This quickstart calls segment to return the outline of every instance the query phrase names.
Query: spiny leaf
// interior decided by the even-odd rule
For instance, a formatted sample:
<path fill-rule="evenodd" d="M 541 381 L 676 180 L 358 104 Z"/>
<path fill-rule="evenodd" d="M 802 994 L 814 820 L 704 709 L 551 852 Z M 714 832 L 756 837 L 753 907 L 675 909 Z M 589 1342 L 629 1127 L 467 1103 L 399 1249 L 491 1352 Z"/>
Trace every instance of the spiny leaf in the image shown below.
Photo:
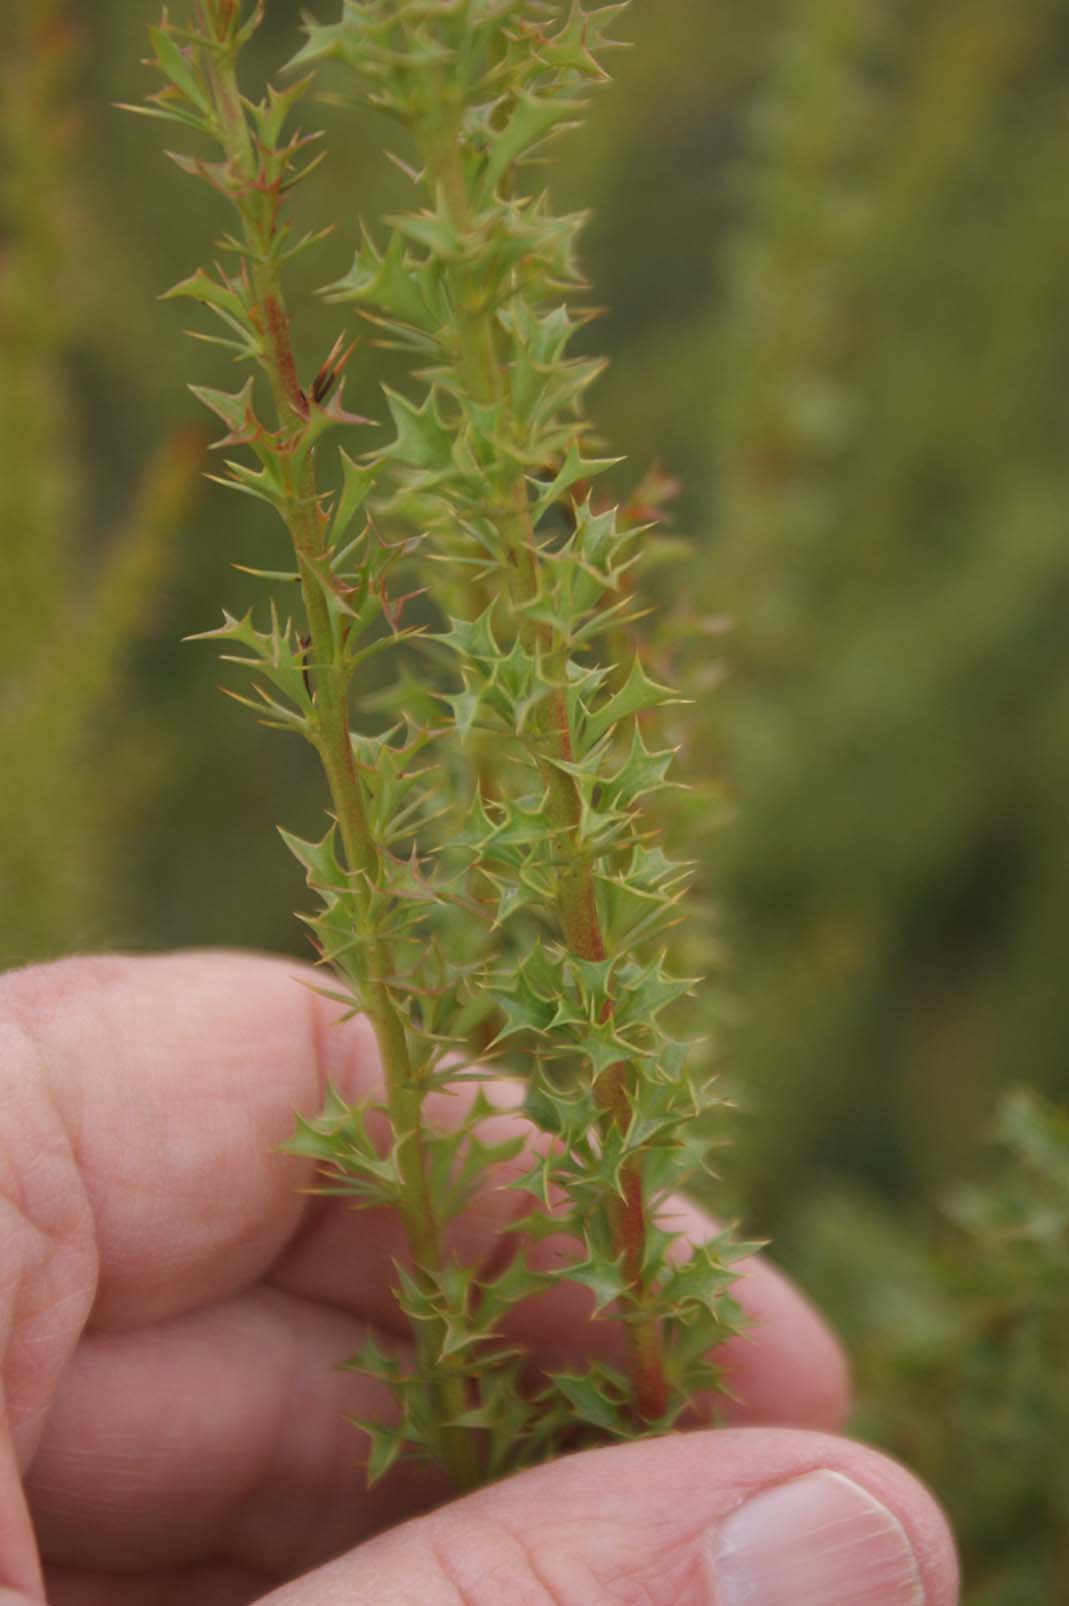
<path fill-rule="evenodd" d="M 348 1417 L 348 1421 L 365 1435 L 368 1441 L 368 1451 L 366 1473 L 368 1488 L 372 1487 L 384 1477 L 406 1450 L 408 1439 L 405 1426 L 390 1426 L 356 1417 Z"/>
<path fill-rule="evenodd" d="M 211 117 L 211 103 L 188 57 L 177 45 L 165 27 L 149 27 L 149 35 L 156 53 L 155 65 L 196 108 L 205 117 Z"/>
<path fill-rule="evenodd" d="M 194 396 L 224 421 L 231 432 L 227 439 L 226 444 L 234 443 L 257 424 L 252 400 L 254 383 L 251 377 L 241 391 L 232 393 L 196 386 L 189 387 Z"/>
<path fill-rule="evenodd" d="M 632 1426 L 621 1404 L 629 1396 L 627 1380 L 607 1367 L 592 1367 L 584 1374 L 563 1372 L 550 1374 L 552 1383 L 565 1397 L 580 1420 L 615 1438 L 629 1438 L 633 1436 Z"/>
<path fill-rule="evenodd" d="M 587 742 L 592 745 L 622 720 L 643 710 L 679 700 L 672 689 L 654 682 L 646 673 L 641 662 L 636 656 L 624 686 L 589 715 L 585 727 Z"/>
<path fill-rule="evenodd" d="M 538 523 L 547 511 L 558 502 L 568 489 L 578 482 L 588 480 L 611 468 L 622 460 L 618 458 L 594 459 L 583 459 L 578 441 L 573 440 L 569 445 L 564 461 L 552 480 L 547 484 L 536 482 L 537 495 L 533 511 L 534 523 Z"/>
<path fill-rule="evenodd" d="M 585 108 L 585 102 L 541 95 L 524 90 L 517 95 L 512 111 L 502 129 L 493 137 L 483 179 L 483 194 L 491 194 L 508 168 L 522 155 L 527 155 L 562 123 L 576 120 Z"/>
<path fill-rule="evenodd" d="M 448 463 L 451 443 L 449 434 L 439 418 L 433 394 L 429 394 L 423 404 L 417 407 L 395 392 L 387 389 L 385 393 L 397 435 L 389 450 L 391 457 L 413 468 L 439 468 Z"/>

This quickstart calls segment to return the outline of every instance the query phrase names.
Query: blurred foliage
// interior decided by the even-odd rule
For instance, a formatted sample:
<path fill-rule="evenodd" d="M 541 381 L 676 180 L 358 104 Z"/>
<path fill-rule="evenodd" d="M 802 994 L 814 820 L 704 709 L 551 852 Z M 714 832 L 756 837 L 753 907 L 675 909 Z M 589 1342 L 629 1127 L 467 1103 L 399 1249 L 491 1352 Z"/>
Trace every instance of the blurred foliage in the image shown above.
<path fill-rule="evenodd" d="M 107 527 L 95 539 L 86 515 L 87 473 L 70 360 L 85 325 L 86 305 L 79 250 L 84 212 L 74 164 L 81 123 L 71 101 L 81 43 L 60 0 L 44 0 L 13 18 L 0 71 L 0 525 L 5 533 L 5 599 L 0 690 L 0 745 L 8 783 L 0 786 L 0 962 L 21 962 L 106 942 L 122 908 L 123 838 L 148 790 L 158 783 L 166 745 L 135 706 L 115 709 L 131 643 L 151 611 L 171 532 L 190 500 L 201 454 L 201 430 L 188 427 L 151 452 L 132 497 L 123 489 L 108 499 Z"/>
<path fill-rule="evenodd" d="M 947 1223 L 932 1240 L 906 1235 L 890 1210 L 856 1194 L 829 1196 L 804 1213 L 802 1271 L 808 1285 L 837 1319 L 855 1358 L 863 1404 L 856 1428 L 922 1471 L 947 1504 L 965 1556 L 968 1606 L 1013 1606 L 1064 1600 L 1069 1552 L 1069 1395 L 1065 1375 L 1065 1334 L 1069 1319 L 1069 1110 L 1047 1106 L 1031 1092 L 1016 1090 L 1001 1105 L 996 1130 L 1002 1153 L 978 1184 L 958 1188 L 947 1202 Z"/>
<path fill-rule="evenodd" d="M 1049 1583 L 1020 1584 L 1012 1558 L 1039 1552 L 1035 1523 L 1053 1516 L 1052 1403 L 1038 1357 L 1026 1385 L 958 1365 L 975 1312 L 1014 1268 L 967 1235 L 917 1251 L 947 1177 L 968 1174 L 1003 1087 L 1022 1076 L 1061 1098 L 1069 1085 L 1069 837 L 1062 823 L 1069 782 L 1069 453 L 1069 207 L 1062 176 L 1069 125 L 1069 0 L 661 0 L 627 16 L 635 49 L 615 59 L 616 85 L 550 174 L 560 205 L 593 207 L 585 260 L 605 316 L 590 337 L 614 362 L 592 402 L 600 429 L 638 470 L 657 461 L 684 483 L 676 524 L 697 546 L 682 583 L 697 612 L 732 615 L 734 633 L 696 641 L 690 768 L 715 769 L 739 816 L 707 846 L 704 887 L 719 905 L 738 1017 L 725 1048 L 726 1075 L 745 1110 L 724 1185 L 850 1320 L 885 1300 L 884 1328 L 909 1340 L 862 1367 L 881 1402 L 865 1419 L 954 1505 L 978 1569 L 974 1605 L 1053 1598 Z M 0 278 L 0 505 L 7 563 L 0 799 L 0 951 L 8 962 L 86 944 L 238 943 L 302 952 L 300 878 L 272 831 L 280 818 L 308 835 L 321 812 L 313 767 L 218 696 L 212 650 L 178 642 L 247 599 L 233 562 L 272 563 L 256 508 L 214 490 L 98 640 L 112 667 L 91 686 L 77 632 L 93 629 L 112 532 L 153 524 L 128 512 L 145 463 L 197 414 L 186 381 L 217 383 L 157 295 L 196 264 L 194 245 L 224 218 L 111 103 L 140 96 L 148 0 L 56 0 L 30 9 L 5 72 Z M 324 105 L 330 156 L 299 200 L 309 222 L 336 215 L 339 235 L 301 263 L 293 303 L 347 267 L 356 220 L 399 207 L 404 183 L 380 154 L 381 125 L 342 126 Z M 1033 1492 L 977 1488 L 969 1463 L 1004 1433 L 1006 1472 L 1032 1464 Z M 350 403 L 373 417 L 392 361 L 366 338 L 354 362 Z M 274 0 L 260 47 L 270 68 L 284 57 L 301 5 Z M 338 333 L 338 310 L 317 308 L 299 329 L 308 369 Z M 910 1317 L 933 1323 L 933 1371 L 918 1377 Z M 953 1434 L 940 1435 L 933 1377 L 954 1394 Z M 30 721 L 18 710 L 45 693 L 45 661 L 67 673 Z M 839 1224 L 820 1275 L 817 1218 Z"/>
<path fill-rule="evenodd" d="M 735 173 L 742 218 L 725 243 L 730 287 L 717 319 L 714 526 L 716 582 L 737 621 L 731 685 L 711 714 L 741 804 L 739 826 L 721 839 L 747 1014 L 739 1045 L 748 1100 L 767 1115 L 751 1126 L 753 1196 L 775 1231 L 814 1164 L 867 1177 L 902 1197 L 965 1165 L 1001 1084 L 1021 1072 L 1050 1090 L 1066 1086 L 1069 997 L 1061 981 L 1069 932 L 1069 844 L 1061 805 L 1069 779 L 1069 544 L 1066 540 L 1069 211 L 1057 182 L 1069 127 L 1067 6 L 960 0 L 921 6 L 810 0 L 791 5 L 747 114 L 748 139 Z"/>

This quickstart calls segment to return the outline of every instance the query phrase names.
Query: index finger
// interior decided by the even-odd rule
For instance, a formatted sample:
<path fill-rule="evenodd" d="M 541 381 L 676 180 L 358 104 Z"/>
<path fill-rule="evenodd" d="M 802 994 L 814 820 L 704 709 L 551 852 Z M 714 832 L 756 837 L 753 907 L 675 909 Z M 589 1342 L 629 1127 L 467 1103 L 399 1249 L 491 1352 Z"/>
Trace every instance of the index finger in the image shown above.
<path fill-rule="evenodd" d="M 298 1229 L 311 1204 L 295 1191 L 310 1169 L 305 1162 L 281 1158 L 276 1150 L 292 1130 L 293 1110 L 318 1110 L 328 1074 L 350 1099 L 371 1088 L 377 1062 L 369 1028 L 359 1019 L 334 1029 L 321 1001 L 299 982 L 314 976 L 307 966 L 250 955 L 207 951 L 165 956 L 79 958 L 0 977 L 1 1072 L 21 1195 L 28 1195 L 27 1178 L 43 1153 L 55 1157 L 50 1188 L 88 1218 L 98 1261 L 92 1319 L 97 1328 L 120 1329 L 165 1319 L 255 1282 Z"/>

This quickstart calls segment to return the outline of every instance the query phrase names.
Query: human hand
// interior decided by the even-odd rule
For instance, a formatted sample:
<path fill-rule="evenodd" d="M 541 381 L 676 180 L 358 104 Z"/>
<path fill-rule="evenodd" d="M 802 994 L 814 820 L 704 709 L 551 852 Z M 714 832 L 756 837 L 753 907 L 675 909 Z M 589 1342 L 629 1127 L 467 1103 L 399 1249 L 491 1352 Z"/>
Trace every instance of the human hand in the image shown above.
<path fill-rule="evenodd" d="M 846 1379 L 838 1347 L 803 1300 L 764 1263 L 754 1262 L 740 1288 L 753 1336 L 724 1346 L 723 1363 L 738 1401 L 730 1427 L 582 1453 L 432 1510 L 446 1494 L 434 1472 L 404 1467 L 367 1492 L 359 1462 L 360 1440 L 343 1415 L 374 1416 L 388 1406 L 373 1380 L 335 1369 L 373 1327 L 392 1333 L 391 1260 L 402 1252 L 396 1224 L 377 1211 L 355 1216 L 340 1203 L 297 1194 L 308 1167 L 277 1155 L 296 1110 L 316 1110 L 327 1075 L 351 1099 L 373 1089 L 377 1057 L 365 1023 L 331 1024 L 332 1008 L 293 980 L 296 965 L 248 956 L 199 952 L 175 957 L 76 959 L 0 977 L 0 1341 L 4 1356 L 0 1448 L 0 1606 L 356 1606 L 744 1606 L 952 1606 L 958 1596 L 953 1548 L 938 1508 L 907 1473 L 877 1453 L 832 1435 L 845 1413 Z M 516 1315 L 533 1358 L 551 1365 L 614 1342 L 613 1324 L 588 1323 L 579 1289 L 531 1302 Z M 470 1258 L 488 1255 L 516 1196 L 492 1189 L 477 1202 L 458 1248 Z M 699 1213 L 684 1205 L 692 1233 L 704 1231 Z"/>

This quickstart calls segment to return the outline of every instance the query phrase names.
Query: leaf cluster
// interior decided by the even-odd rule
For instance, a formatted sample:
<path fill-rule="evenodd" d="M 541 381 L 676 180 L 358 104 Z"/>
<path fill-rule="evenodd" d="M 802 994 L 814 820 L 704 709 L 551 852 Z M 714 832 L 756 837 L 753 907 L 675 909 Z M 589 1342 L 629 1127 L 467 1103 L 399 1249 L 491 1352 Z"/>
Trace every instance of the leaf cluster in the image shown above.
<path fill-rule="evenodd" d="M 291 1149 L 318 1166 L 324 1190 L 357 1204 L 397 1209 L 407 1229 L 412 1264 L 398 1267 L 396 1297 L 416 1339 L 413 1365 L 372 1345 L 354 1362 L 391 1386 L 398 1422 L 368 1425 L 373 1476 L 407 1453 L 445 1461 L 462 1484 L 539 1457 L 591 1433 L 626 1436 L 668 1427 L 718 1380 L 709 1350 L 739 1322 L 729 1290 L 738 1249 L 722 1238 L 687 1256 L 662 1216 L 670 1196 L 707 1164 L 710 1076 L 674 1023 L 693 983 L 675 973 L 669 950 L 689 872 L 666 856 L 647 805 L 668 787 L 671 757 L 648 723 L 676 694 L 651 674 L 637 636 L 633 571 L 652 531 L 599 496 L 592 483 L 615 463 L 589 450 L 581 403 L 601 364 L 570 349 L 588 315 L 565 299 L 583 287 L 575 251 L 581 218 L 559 215 L 526 177 L 550 139 L 580 116 L 620 6 L 590 10 L 526 0 L 346 0 L 339 23 L 312 25 L 294 67 L 340 62 L 349 99 L 365 98 L 405 128 L 425 204 L 365 238 L 328 298 L 357 305 L 381 339 L 409 354 L 416 394 L 386 393 L 392 427 L 384 447 L 356 458 L 341 452 L 338 483 L 324 490 L 320 449 L 328 430 L 362 423 L 343 409 L 340 379 L 351 349 L 339 341 L 308 386 L 296 374 L 280 270 L 316 236 L 292 242 L 283 201 L 308 170 L 308 137 L 286 128 L 308 80 L 252 103 L 237 90 L 236 61 L 261 15 L 227 0 L 199 0 L 196 28 L 153 30 L 156 62 L 168 83 L 147 110 L 210 137 L 222 159 L 178 156 L 178 166 L 228 197 L 241 228 L 221 243 L 237 266 L 196 272 L 171 293 L 201 304 L 225 330 L 214 339 L 266 378 L 270 408 L 253 378 L 239 391 L 196 391 L 226 425 L 224 483 L 269 504 L 291 533 L 296 569 L 262 576 L 304 603 L 296 622 L 273 602 L 267 628 L 229 616 L 214 633 L 257 678 L 252 705 L 267 722 L 302 734 L 321 754 L 334 821 L 318 842 L 283 833 L 320 902 L 308 923 L 342 1009 L 368 1013 L 383 1051 L 386 1096 L 354 1107 L 332 1094 L 321 1116 L 300 1121 Z M 502 1328 L 509 1308 L 559 1278 L 583 1285 L 597 1314 L 623 1322 L 631 1367 L 557 1374 L 532 1387 Z M 494 1107 L 481 1091 L 447 1132 L 425 1119 L 427 1095 L 475 1077 L 477 1051 L 491 1049 L 527 1072 L 526 1114 L 536 1138 L 484 1139 Z M 506 1267 L 485 1274 L 446 1253 L 442 1235 L 502 1167 L 515 1167 L 522 1213 Z M 414 681 L 404 667 L 381 702 L 394 722 L 384 731 L 351 720 L 353 679 L 371 657 L 404 643 L 445 674 Z M 534 1269 L 538 1243 L 561 1233 L 574 1247 L 553 1273 Z M 427 633 L 403 622 L 410 583 L 442 623 Z"/>
<path fill-rule="evenodd" d="M 547 196 L 526 181 L 548 138 L 582 111 L 585 88 L 605 76 L 598 60 L 618 10 L 509 4 L 400 5 L 346 5 L 338 25 L 311 28 L 301 64 L 333 58 L 353 70 L 369 99 L 408 130 L 425 205 L 393 220 L 384 244 L 366 236 L 348 275 L 330 288 L 332 299 L 357 302 L 387 342 L 411 353 L 422 395 L 388 397 L 395 435 L 374 461 L 393 489 L 381 512 L 422 530 L 433 546 L 421 573 L 449 622 L 435 644 L 452 656 L 458 690 L 445 695 L 454 734 L 495 754 L 492 781 L 471 799 L 457 847 L 468 855 L 499 940 L 487 977 L 500 1021 L 496 1041 L 524 1049 L 531 1067 L 527 1112 L 551 1141 L 528 1180 L 546 1203 L 559 1191 L 569 1201 L 564 1223 L 583 1250 L 562 1274 L 614 1294 L 600 1303 L 658 1330 L 675 1413 L 711 1380 L 703 1356 L 735 1315 L 724 1302 L 725 1264 L 690 1263 L 685 1293 L 651 1217 L 658 1204 L 705 1162 L 694 1124 L 712 1095 L 660 1018 L 690 987 L 673 973 L 663 949 L 687 886 L 687 870 L 667 859 L 640 806 L 666 786 L 671 752 L 647 745 L 639 722 L 673 697 L 634 655 L 629 668 L 599 651 L 611 632 L 615 649 L 637 612 L 629 576 L 648 531 L 596 497 L 590 484 L 615 461 L 588 453 L 580 403 L 601 365 L 570 350 L 586 318 L 561 297 L 583 287 L 575 250 L 582 218 L 555 215 Z M 624 1226 L 618 1202 L 638 1189 L 646 1215 Z"/>

